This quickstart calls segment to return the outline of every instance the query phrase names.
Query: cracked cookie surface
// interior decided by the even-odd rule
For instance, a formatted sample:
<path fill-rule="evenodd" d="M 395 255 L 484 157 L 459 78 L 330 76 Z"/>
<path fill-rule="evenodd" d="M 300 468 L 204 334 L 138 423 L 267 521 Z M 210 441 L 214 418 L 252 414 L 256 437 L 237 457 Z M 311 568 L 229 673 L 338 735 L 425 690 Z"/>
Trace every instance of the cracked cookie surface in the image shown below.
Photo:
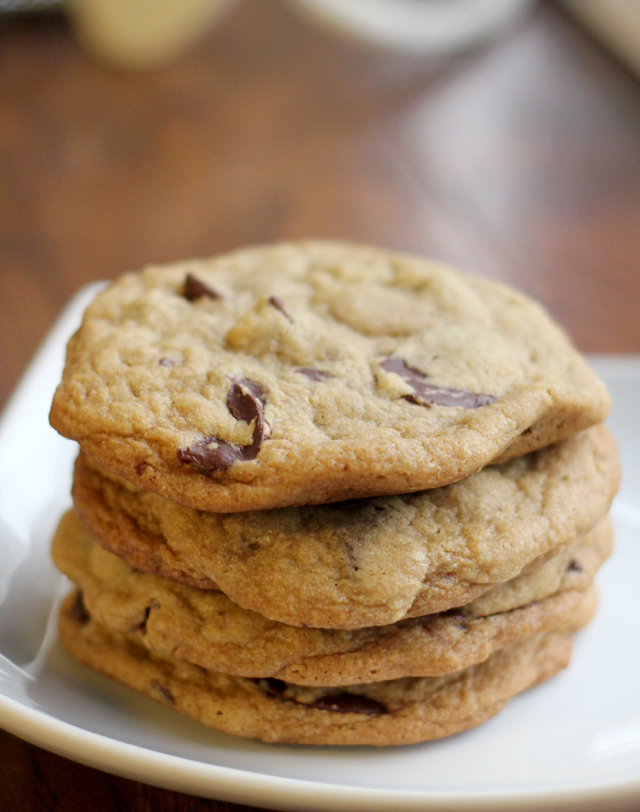
<path fill-rule="evenodd" d="M 95 299 L 69 346 L 63 378 L 54 398 L 50 420 L 57 430 L 76 441 L 105 468 L 145 488 L 195 508 L 231 512 L 327 502 L 436 487 L 461 479 L 491 462 L 514 457 L 559 440 L 604 419 L 610 406 L 606 389 L 540 306 L 504 286 L 462 274 L 435 262 L 367 247 L 329 242 L 308 242 L 247 249 L 207 261 L 193 261 L 123 276 Z"/>
<path fill-rule="evenodd" d="M 414 494 L 376 498 L 325 506 L 314 506 L 228 515 L 192 510 L 103 473 L 84 455 L 77 460 L 73 492 L 76 508 L 95 540 L 139 569 L 180 580 L 201 588 L 218 588 L 236 603 L 285 624 L 335 628 L 354 628 L 384 624 L 460 606 L 512 578 L 590 529 L 608 510 L 619 483 L 619 466 L 614 442 L 605 428 L 599 425 L 555 445 L 480 472 L 450 486 Z"/>

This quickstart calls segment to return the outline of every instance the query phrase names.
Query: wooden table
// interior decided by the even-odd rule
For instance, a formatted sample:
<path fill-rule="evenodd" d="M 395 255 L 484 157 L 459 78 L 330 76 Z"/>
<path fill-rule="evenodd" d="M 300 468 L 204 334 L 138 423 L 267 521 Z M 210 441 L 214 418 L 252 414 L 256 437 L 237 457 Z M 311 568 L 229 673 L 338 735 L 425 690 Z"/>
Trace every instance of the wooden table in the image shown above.
<path fill-rule="evenodd" d="M 4 403 L 60 309 L 79 286 L 151 262 L 212 254 L 248 243 L 312 236 L 349 238 L 434 255 L 472 271 L 514 284 L 542 300 L 586 351 L 640 352 L 640 83 L 549 2 L 541 4 L 525 24 L 493 46 L 441 61 L 375 51 L 318 31 L 281 1 L 247 0 L 184 61 L 153 74 L 128 76 L 107 71 L 80 52 L 63 18 L 10 19 L 0 24 L 0 348 L 0 404 Z M 85 768 L 0 732 L 0 807 L 9 810 L 212 810 L 249 809 L 157 789 Z"/>

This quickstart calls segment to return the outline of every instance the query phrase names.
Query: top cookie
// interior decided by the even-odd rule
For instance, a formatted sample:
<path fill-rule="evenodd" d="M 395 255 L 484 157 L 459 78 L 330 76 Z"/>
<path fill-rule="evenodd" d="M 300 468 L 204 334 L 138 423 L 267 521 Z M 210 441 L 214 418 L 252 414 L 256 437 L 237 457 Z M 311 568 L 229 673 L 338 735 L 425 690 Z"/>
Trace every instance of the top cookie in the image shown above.
<path fill-rule="evenodd" d="M 495 461 L 503 461 L 564 438 L 606 418 L 610 401 L 603 385 L 540 306 L 504 286 L 465 275 L 434 262 L 372 248 L 329 242 L 308 242 L 247 249 L 209 261 L 192 261 L 125 275 L 97 297 L 69 345 L 63 380 L 55 394 L 50 419 L 55 429 L 74 440 L 107 469 L 151 491 L 201 510 L 235 512 L 423 490 L 454 482 Z"/>

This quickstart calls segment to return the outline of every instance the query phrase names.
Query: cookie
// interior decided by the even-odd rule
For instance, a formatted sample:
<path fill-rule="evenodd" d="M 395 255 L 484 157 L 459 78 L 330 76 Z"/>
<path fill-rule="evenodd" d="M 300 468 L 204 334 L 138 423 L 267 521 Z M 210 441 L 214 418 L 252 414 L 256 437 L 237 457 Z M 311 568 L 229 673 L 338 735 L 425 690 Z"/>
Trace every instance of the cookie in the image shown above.
<path fill-rule="evenodd" d="M 605 427 L 598 426 L 555 445 L 480 472 L 452 485 L 419 493 L 334 504 L 229 515 L 196 511 L 106 475 L 82 455 L 76 466 L 73 493 L 76 508 L 96 541 L 140 569 L 202 587 L 217 587 L 238 604 L 286 624 L 334 628 L 355 628 L 393 623 L 405 617 L 420 616 L 460 606 L 512 578 L 590 528 L 606 513 L 620 480 L 616 448 Z"/>
<path fill-rule="evenodd" d="M 443 737 L 474 727 L 499 712 L 512 696 L 554 675 L 570 662 L 571 634 L 550 631 L 504 649 L 479 664 L 447 676 L 401 679 L 341 688 L 316 688 L 295 686 L 278 679 L 253 680 L 210 671 L 184 661 L 156 655 L 129 636 L 110 631 L 90 617 L 76 593 L 63 604 L 59 627 L 61 639 L 71 654 L 85 664 L 217 730 L 265 741 L 307 744 L 378 745 L 409 744 Z"/>
<path fill-rule="evenodd" d="M 51 409 L 50 423 L 107 469 L 142 487 L 195 508 L 219 512 L 236 512 L 411 492 L 442 486 L 465 477 L 492 462 L 519 456 L 603 421 L 610 407 L 604 386 L 541 307 L 506 287 L 460 273 L 438 263 L 373 248 L 330 242 L 308 242 L 247 249 L 207 261 L 190 261 L 123 276 L 97 297 L 68 346 L 66 366 Z"/>
<path fill-rule="evenodd" d="M 553 629 L 576 611 L 598 568 L 611 550 L 611 529 L 607 521 L 542 566 L 457 611 L 403 621 L 394 625 L 346 631 L 289 627 L 237 606 L 219 591 L 205 591 L 137 571 L 95 544 L 71 511 L 62 520 L 53 542 L 53 557 L 57 567 L 81 589 L 85 607 L 95 620 L 113 631 L 125 633 L 158 654 L 185 660 L 215 671 L 247 677 L 278 678 L 298 685 L 337 686 L 415 676 L 436 676 L 458 671 L 486 659 L 495 651 L 520 640 Z"/>

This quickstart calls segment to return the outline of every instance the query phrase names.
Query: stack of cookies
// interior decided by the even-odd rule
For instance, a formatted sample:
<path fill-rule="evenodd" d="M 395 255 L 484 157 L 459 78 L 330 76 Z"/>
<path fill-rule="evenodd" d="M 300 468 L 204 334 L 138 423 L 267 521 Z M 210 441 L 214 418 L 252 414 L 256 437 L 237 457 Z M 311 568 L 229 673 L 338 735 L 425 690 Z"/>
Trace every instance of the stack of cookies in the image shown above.
<path fill-rule="evenodd" d="M 53 543 L 54 561 L 77 586 L 60 613 L 60 637 L 80 661 L 219 730 L 263 740 L 317 744 L 403 744 L 438 738 L 475 726 L 498 712 L 513 695 L 555 674 L 569 662 L 572 634 L 590 619 L 594 607 L 593 576 L 612 548 L 607 512 L 620 480 L 616 450 L 602 423 L 610 406 L 605 388 L 541 307 L 509 289 L 422 259 L 342 243 L 310 242 L 248 249 L 209 261 L 194 261 L 123 276 L 97 297 L 69 345 L 66 366 L 52 406 L 51 425 L 80 444 L 73 485 L 74 510 L 62 518 Z"/>

